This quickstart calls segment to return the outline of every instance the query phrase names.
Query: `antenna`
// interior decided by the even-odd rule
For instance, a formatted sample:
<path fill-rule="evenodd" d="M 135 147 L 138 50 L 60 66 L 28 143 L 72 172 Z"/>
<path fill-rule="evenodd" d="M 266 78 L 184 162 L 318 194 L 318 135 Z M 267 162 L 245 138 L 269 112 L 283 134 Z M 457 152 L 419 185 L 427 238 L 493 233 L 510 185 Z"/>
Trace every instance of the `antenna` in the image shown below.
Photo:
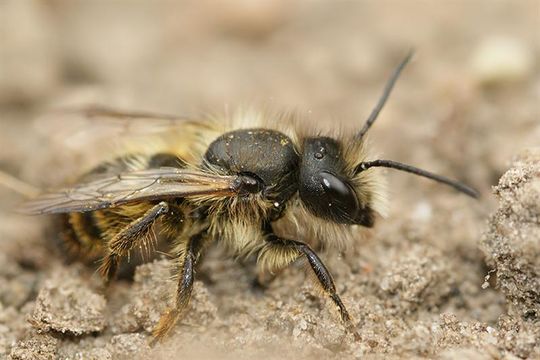
<path fill-rule="evenodd" d="M 420 176 L 425 177 L 450 186 L 463 193 L 474 198 L 478 198 L 480 194 L 476 190 L 464 184 L 440 175 L 435 174 L 419 168 L 409 165 L 390 160 L 375 160 L 373 161 L 363 162 L 356 166 L 355 171 L 356 174 L 373 167 L 382 167 L 391 168 L 414 174 Z"/>
<path fill-rule="evenodd" d="M 389 79 L 388 79 L 382 94 L 373 110 L 361 130 L 355 135 L 355 139 L 358 140 L 362 139 L 365 134 L 376 120 L 380 112 L 384 106 L 394 86 L 402 71 L 407 64 L 411 59 L 415 51 L 411 50 L 398 66 L 397 66 Z"/>

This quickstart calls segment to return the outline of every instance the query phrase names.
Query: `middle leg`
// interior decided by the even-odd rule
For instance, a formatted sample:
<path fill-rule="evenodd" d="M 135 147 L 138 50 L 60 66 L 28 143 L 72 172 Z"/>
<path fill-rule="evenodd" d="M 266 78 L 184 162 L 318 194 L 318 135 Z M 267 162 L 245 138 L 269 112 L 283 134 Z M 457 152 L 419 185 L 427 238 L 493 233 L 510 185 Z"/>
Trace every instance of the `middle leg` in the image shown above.
<path fill-rule="evenodd" d="M 171 330 L 185 312 L 189 304 L 192 294 L 194 278 L 194 267 L 200 255 L 204 239 L 205 232 L 204 231 L 190 237 L 182 246 L 179 251 L 178 256 L 179 273 L 177 290 L 176 295 L 176 302 L 175 306 L 162 315 L 158 323 L 153 332 L 154 339 L 152 345 L 164 338 Z"/>

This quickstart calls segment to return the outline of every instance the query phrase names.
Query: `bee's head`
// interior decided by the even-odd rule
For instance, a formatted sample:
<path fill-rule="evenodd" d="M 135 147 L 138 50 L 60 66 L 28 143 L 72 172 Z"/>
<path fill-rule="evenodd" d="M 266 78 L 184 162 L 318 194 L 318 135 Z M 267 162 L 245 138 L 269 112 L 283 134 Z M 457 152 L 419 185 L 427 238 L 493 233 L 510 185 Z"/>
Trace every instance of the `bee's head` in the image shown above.
<path fill-rule="evenodd" d="M 375 212 L 379 212 L 377 202 L 377 181 L 368 169 L 375 167 L 383 167 L 392 168 L 422 176 L 448 185 L 472 197 L 477 197 L 478 193 L 473 189 L 463 184 L 439 175 L 434 174 L 412 166 L 389 160 L 382 160 L 364 161 L 365 154 L 363 150 L 364 136 L 377 118 L 387 99 L 399 75 L 412 56 L 412 51 L 397 67 L 387 83 L 381 97 L 361 130 L 349 139 L 341 142 L 329 137 L 312 137 L 304 139 L 302 146 L 302 150 L 299 179 L 299 194 L 302 201 L 313 214 L 321 218 L 338 223 L 362 225 L 368 227 L 373 227 Z"/>
<path fill-rule="evenodd" d="M 374 213 L 370 206 L 357 192 L 355 188 L 352 175 L 347 169 L 341 145 L 338 141 L 328 137 L 313 137 L 304 140 L 299 177 L 299 196 L 308 209 L 318 217 L 338 223 L 363 225 L 369 227 L 373 226 L 374 220 Z"/>

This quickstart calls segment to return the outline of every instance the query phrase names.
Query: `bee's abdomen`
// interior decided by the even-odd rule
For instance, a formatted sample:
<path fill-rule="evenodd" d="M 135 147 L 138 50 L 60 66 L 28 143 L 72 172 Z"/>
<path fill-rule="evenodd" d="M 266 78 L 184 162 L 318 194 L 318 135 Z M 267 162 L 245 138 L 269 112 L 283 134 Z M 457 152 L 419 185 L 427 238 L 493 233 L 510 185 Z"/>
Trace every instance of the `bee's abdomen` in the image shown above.
<path fill-rule="evenodd" d="M 104 256 L 108 241 L 134 220 L 145 214 L 154 204 L 150 203 L 137 203 L 124 205 L 114 208 L 110 208 L 89 212 L 77 212 L 59 215 L 59 221 L 62 228 L 62 246 L 69 258 L 87 263 L 94 263 Z M 185 161 L 174 154 L 158 153 L 151 156 L 147 156 L 135 154 L 123 156 L 106 163 L 99 165 L 82 177 L 83 180 L 108 175 L 121 173 L 126 171 L 164 167 L 174 167 L 181 168 L 186 166 Z M 181 222 L 169 227 L 172 229 L 180 227 Z"/>
<path fill-rule="evenodd" d="M 89 212 L 85 213 L 73 213 L 62 215 L 60 220 L 62 228 L 62 233 L 63 247 L 69 256 L 78 260 L 85 262 L 93 262 L 103 255 L 104 243 L 104 230 L 99 226 L 95 212 Z"/>

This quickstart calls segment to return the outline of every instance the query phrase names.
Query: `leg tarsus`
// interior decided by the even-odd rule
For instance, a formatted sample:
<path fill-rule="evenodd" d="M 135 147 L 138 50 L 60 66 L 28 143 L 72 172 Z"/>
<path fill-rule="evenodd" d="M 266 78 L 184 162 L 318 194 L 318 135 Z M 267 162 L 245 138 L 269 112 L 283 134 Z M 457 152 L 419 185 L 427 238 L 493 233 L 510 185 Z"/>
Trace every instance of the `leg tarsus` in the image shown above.
<path fill-rule="evenodd" d="M 172 329 L 179 319 L 181 314 L 177 309 L 173 308 L 167 311 L 166 313 L 162 314 L 158 323 L 152 333 L 153 338 L 150 342 L 150 346 L 153 346 L 162 340 Z"/>
<path fill-rule="evenodd" d="M 346 324 L 351 323 L 351 318 L 346 308 L 337 292 L 332 276 L 322 261 L 314 251 L 306 244 L 299 242 L 295 242 L 298 248 L 306 257 L 322 288 L 338 308 L 342 321 Z"/>
<path fill-rule="evenodd" d="M 108 254 L 103 260 L 103 261 L 99 269 L 100 274 L 104 278 L 107 285 L 110 283 L 111 279 L 113 279 L 116 274 L 117 270 L 119 266 L 119 258 L 117 255 L 113 254 Z"/>

